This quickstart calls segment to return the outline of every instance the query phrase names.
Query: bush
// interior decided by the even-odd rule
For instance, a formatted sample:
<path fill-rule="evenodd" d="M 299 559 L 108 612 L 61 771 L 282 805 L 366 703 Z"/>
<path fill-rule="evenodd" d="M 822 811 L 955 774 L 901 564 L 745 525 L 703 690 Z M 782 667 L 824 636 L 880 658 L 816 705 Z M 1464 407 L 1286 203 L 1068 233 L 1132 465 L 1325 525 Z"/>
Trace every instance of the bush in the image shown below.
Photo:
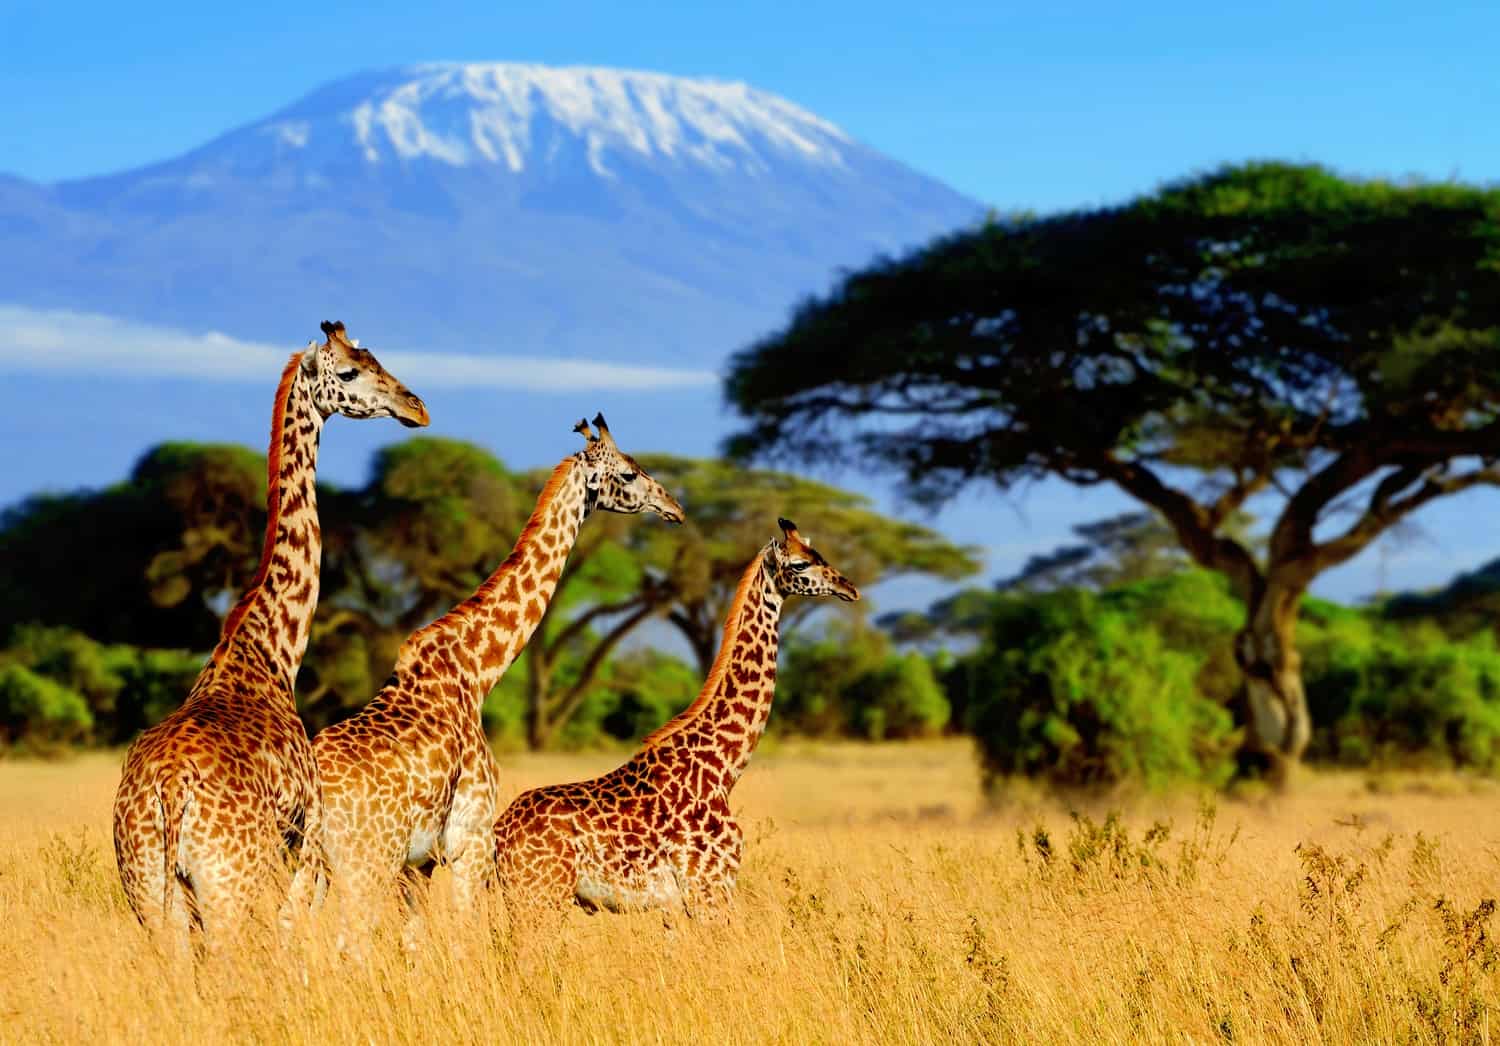
<path fill-rule="evenodd" d="M 699 692 L 702 682 L 694 668 L 682 660 L 650 649 L 639 649 L 614 658 L 605 669 L 576 714 L 561 731 L 560 740 L 565 746 L 580 747 L 605 739 L 633 741 L 656 729 L 691 703 Z"/>
<path fill-rule="evenodd" d="M 795 636 L 783 646 L 772 722 L 777 730 L 811 736 L 856 736 L 873 740 L 916 737 L 940 732 L 949 723 L 950 704 L 930 665 L 919 653 L 895 654 L 884 634 L 837 620 L 813 637 Z"/>
<path fill-rule="evenodd" d="M 1168 649 L 1156 629 L 1088 592 L 1066 591 L 1037 596 L 998 597 L 988 637 L 976 657 L 968 725 L 979 746 L 986 773 L 992 778 L 1015 774 L 1037 775 L 1061 786 L 1099 786 L 1135 779 L 1155 787 L 1179 780 L 1219 785 L 1229 778 L 1236 738 L 1228 711 L 1202 695 L 1194 681 L 1204 657 Z"/>
<path fill-rule="evenodd" d="M 1431 623 L 1403 629 L 1367 621 L 1341 621 L 1309 631 L 1306 641 L 1306 687 L 1315 730 L 1310 756 L 1352 765 L 1385 764 L 1460 766 L 1493 771 L 1500 768 L 1500 653 L 1490 632 L 1482 632 L 1462 641 L 1449 640 Z"/>
<path fill-rule="evenodd" d="M 140 731 L 154 724 L 184 702 L 206 662 L 206 655 L 186 651 L 147 649 L 122 646 L 111 648 L 110 661 L 123 683 L 115 702 L 115 713 L 109 725 L 109 736 L 100 739 L 115 744 L 128 742 Z"/>
<path fill-rule="evenodd" d="M 81 694 L 20 664 L 10 663 L 0 667 L 0 726 L 7 742 L 25 741 L 29 743 L 67 743 L 83 739 L 91 728 L 93 720 L 86 702 Z"/>
<path fill-rule="evenodd" d="M 60 688 L 82 702 L 89 723 L 85 731 L 70 733 L 69 740 L 84 740 L 87 733 L 96 743 L 123 744 L 183 702 L 203 665 L 204 657 L 189 652 L 145 649 L 123 644 L 105 645 L 68 628 L 23 626 L 16 629 L 10 646 L 0 652 L 0 663 L 22 669 L 35 678 Z M 30 683 L 17 685 L 31 694 L 34 689 Z"/>
<path fill-rule="evenodd" d="M 942 731 L 950 718 L 950 705 L 928 661 L 916 653 L 889 656 L 885 662 L 855 681 L 847 696 L 855 732 L 870 740 L 900 739 L 934 735 Z"/>

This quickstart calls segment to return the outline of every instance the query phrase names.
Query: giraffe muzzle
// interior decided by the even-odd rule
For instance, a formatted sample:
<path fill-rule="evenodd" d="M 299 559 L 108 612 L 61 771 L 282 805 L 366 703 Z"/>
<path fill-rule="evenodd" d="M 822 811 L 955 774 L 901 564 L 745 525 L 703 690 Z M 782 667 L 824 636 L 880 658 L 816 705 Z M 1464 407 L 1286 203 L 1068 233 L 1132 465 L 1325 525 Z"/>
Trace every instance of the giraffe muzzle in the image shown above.
<path fill-rule="evenodd" d="M 415 395 L 409 394 L 405 399 L 402 409 L 396 416 L 402 425 L 409 428 L 426 427 L 430 422 L 429 412 L 421 399 Z"/>

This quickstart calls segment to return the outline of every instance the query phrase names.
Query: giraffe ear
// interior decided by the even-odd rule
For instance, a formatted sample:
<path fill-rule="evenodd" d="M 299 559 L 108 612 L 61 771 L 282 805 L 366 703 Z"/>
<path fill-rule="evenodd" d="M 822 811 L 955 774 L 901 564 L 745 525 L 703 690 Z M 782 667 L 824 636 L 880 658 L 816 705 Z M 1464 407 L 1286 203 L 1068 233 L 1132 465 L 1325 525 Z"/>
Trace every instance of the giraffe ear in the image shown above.
<path fill-rule="evenodd" d="M 311 339 L 301 355 L 301 366 L 303 373 L 312 378 L 317 376 L 320 365 L 320 347 L 317 341 Z"/>

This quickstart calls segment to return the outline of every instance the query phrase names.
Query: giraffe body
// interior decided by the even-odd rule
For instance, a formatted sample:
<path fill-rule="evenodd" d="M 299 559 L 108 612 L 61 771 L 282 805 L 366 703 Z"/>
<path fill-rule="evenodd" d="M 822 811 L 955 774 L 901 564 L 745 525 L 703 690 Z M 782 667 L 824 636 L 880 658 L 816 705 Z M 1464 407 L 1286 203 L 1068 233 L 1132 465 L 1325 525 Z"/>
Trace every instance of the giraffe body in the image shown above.
<path fill-rule="evenodd" d="M 358 715 L 321 731 L 313 741 L 323 794 L 322 847 L 331 884 L 345 908 L 367 909 L 400 887 L 403 869 L 443 862 L 452 868 L 456 899 L 464 907 L 493 872 L 492 834 L 498 796 L 498 774 L 481 721 L 482 703 L 541 623 L 584 518 L 595 508 L 631 513 L 651 510 L 676 523 L 682 519 L 682 507 L 629 457 L 618 451 L 600 416 L 597 438 L 579 423 L 590 444 L 556 466 L 511 554 L 472 596 L 408 638 L 381 693 Z M 308 872 L 300 871 L 292 894 L 299 899 L 317 896 Z"/>
<path fill-rule="evenodd" d="M 725 903 L 734 888 L 743 849 L 743 834 L 729 806 L 729 795 L 748 764 L 769 717 L 774 696 L 779 619 L 784 600 L 789 594 L 830 595 L 856 600 L 859 593 L 798 535 L 794 526 L 782 520 L 786 539 L 771 542 L 757 554 L 743 575 L 727 617 L 718 657 L 700 694 L 690 707 L 645 739 L 636 754 L 620 768 L 592 780 L 533 789 L 518 796 L 495 823 L 497 875 L 508 905 L 520 912 L 558 908 L 570 902 L 617 911 L 683 905 L 690 910 Z"/>
<path fill-rule="evenodd" d="M 225 621 L 220 640 L 182 706 L 140 736 L 127 752 L 114 806 L 113 836 L 124 893 L 147 929 L 166 931 L 181 945 L 195 922 L 214 937 L 241 924 L 281 868 L 285 851 L 297 852 L 320 817 L 319 791 L 309 739 L 296 713 L 293 690 L 318 596 L 321 543 L 315 489 L 317 451 L 323 422 L 334 410 L 355 417 L 394 416 L 411 425 L 427 424 L 425 406 L 344 335 L 342 324 L 324 324 L 329 340 L 291 357 L 277 389 L 268 462 L 268 514 L 266 539 L 258 572 Z"/>

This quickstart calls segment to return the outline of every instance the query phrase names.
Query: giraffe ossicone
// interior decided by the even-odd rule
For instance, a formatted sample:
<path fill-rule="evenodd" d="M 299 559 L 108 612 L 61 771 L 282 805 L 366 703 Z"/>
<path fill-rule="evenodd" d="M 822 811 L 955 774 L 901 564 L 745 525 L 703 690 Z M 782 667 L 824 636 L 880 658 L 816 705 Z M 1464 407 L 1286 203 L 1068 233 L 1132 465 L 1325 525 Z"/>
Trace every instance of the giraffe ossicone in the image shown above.
<path fill-rule="evenodd" d="M 368 353 L 347 341 L 342 324 L 323 324 L 328 339 L 290 357 L 275 395 L 269 451 L 266 535 L 257 573 L 224 621 L 220 639 L 181 707 L 142 734 L 127 752 L 113 808 L 113 838 L 123 889 L 140 922 L 185 947 L 194 922 L 216 938 L 236 928 L 274 880 L 285 849 L 299 850 L 321 814 L 311 747 L 295 708 L 294 687 L 318 599 L 321 538 L 316 502 L 316 463 L 322 425 L 334 412 L 357 418 L 392 417 L 412 426 L 428 424 L 426 406 Z"/>
<path fill-rule="evenodd" d="M 794 524 L 780 518 L 783 537 L 766 544 L 745 568 L 726 618 L 719 652 L 699 696 L 688 708 L 643 740 L 636 754 L 617 770 L 587 781 L 532 789 L 517 797 L 495 822 L 495 853 L 499 885 L 514 916 L 559 908 L 573 901 L 594 909 L 624 910 L 684 904 L 690 911 L 726 902 L 734 889 L 744 837 L 729 807 L 729 794 L 745 769 L 764 730 L 774 699 L 779 618 L 786 597 L 796 594 L 858 600 L 860 592 L 801 537 Z"/>

